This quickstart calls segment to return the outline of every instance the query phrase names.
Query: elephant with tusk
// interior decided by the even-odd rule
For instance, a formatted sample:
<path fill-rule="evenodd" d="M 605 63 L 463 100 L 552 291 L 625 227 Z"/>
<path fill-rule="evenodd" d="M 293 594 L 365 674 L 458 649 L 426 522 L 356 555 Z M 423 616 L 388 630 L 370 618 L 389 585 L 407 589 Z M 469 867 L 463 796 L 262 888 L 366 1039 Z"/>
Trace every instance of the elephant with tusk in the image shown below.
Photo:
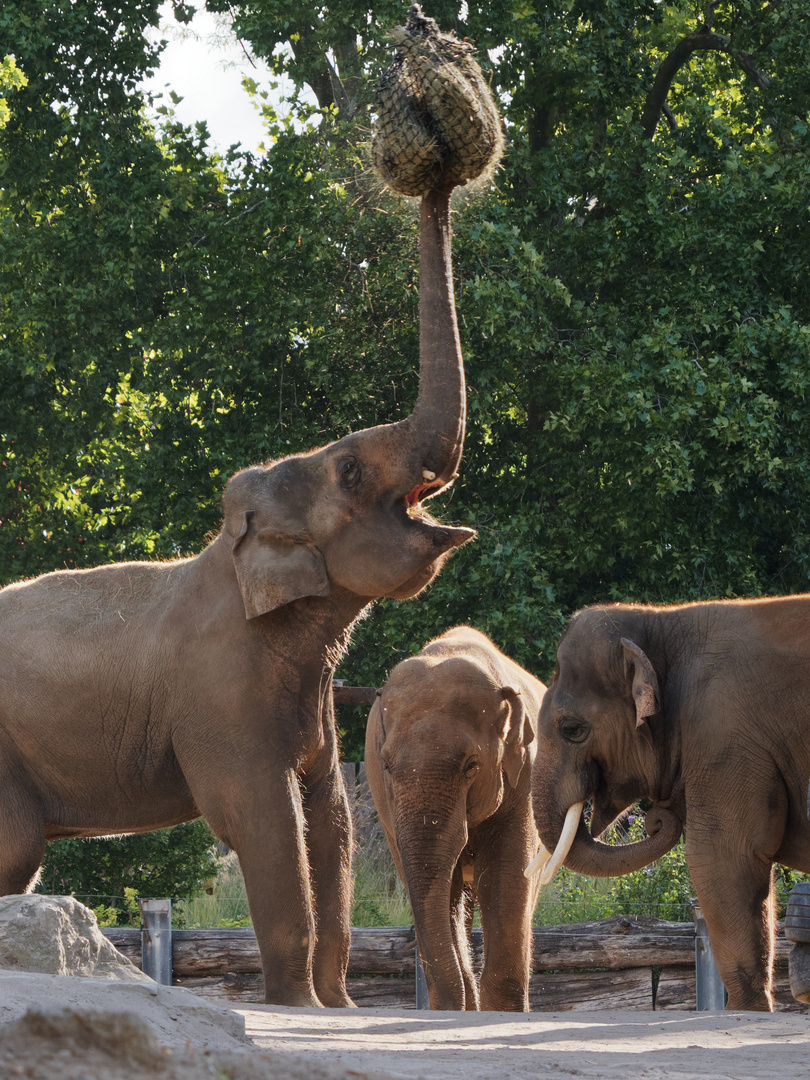
<path fill-rule="evenodd" d="M 526 869 L 548 881 L 560 865 L 589 876 L 613 876 L 639 869 L 672 849 L 684 832 L 686 862 L 708 929 L 715 961 L 728 992 L 728 1009 L 771 1010 L 774 943 L 773 863 L 810 873 L 810 822 L 806 811 L 810 764 L 810 595 L 696 603 L 661 608 L 622 604 L 584 609 L 573 617 L 559 645 L 556 668 L 540 711 L 537 755 L 533 779 L 533 808 L 541 839 L 549 850 Z M 652 802 L 645 819 L 647 839 L 614 847 L 595 839 L 626 809 L 642 797 Z M 589 832 L 582 811 L 587 800 L 593 802 Z"/>
<path fill-rule="evenodd" d="M 531 809 L 531 768 L 536 748 L 535 723 L 545 686 L 499 651 L 484 634 L 462 625 L 433 640 L 416 656 L 403 661 L 392 671 L 370 712 L 366 738 L 366 766 L 369 785 L 399 873 L 408 891 L 432 1009 L 528 1010 L 532 915 L 538 886 L 519 873 L 539 847 Z M 484 961 L 479 990 L 470 960 L 468 938 L 474 900 L 478 900 L 484 939 Z"/>
<path fill-rule="evenodd" d="M 351 825 L 338 760 L 331 686 L 335 664 L 348 643 L 351 626 L 375 597 L 414 597 L 435 577 L 451 551 L 474 537 L 473 530 L 442 525 L 425 512 L 423 502 L 448 486 L 457 475 L 465 430 L 465 382 L 454 305 L 450 250 L 449 185 L 422 197 L 420 228 L 420 383 L 414 411 L 401 420 L 348 435 L 318 450 L 244 469 L 224 489 L 224 526 L 198 556 L 162 563 L 135 562 L 50 574 L 0 590 L 0 894 L 22 893 L 33 885 L 48 839 L 148 831 L 202 816 L 239 857 L 263 964 L 266 1002 L 291 1006 L 347 1006 Z"/>

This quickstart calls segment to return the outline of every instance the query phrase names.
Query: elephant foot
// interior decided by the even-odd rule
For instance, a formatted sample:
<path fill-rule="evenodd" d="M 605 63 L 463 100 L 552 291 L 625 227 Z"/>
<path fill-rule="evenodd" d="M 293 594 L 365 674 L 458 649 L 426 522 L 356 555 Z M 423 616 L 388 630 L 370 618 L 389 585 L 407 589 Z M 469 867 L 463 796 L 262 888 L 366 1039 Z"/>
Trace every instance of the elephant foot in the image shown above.
<path fill-rule="evenodd" d="M 305 1007 L 322 1008 L 323 1004 L 314 991 L 269 989 L 265 988 L 265 1004 L 293 1007 Z"/>
<path fill-rule="evenodd" d="M 357 1006 L 348 995 L 344 988 L 340 990 L 332 991 L 323 990 L 319 991 L 319 995 L 321 1003 L 324 1007 L 331 1008 L 356 1008 Z"/>

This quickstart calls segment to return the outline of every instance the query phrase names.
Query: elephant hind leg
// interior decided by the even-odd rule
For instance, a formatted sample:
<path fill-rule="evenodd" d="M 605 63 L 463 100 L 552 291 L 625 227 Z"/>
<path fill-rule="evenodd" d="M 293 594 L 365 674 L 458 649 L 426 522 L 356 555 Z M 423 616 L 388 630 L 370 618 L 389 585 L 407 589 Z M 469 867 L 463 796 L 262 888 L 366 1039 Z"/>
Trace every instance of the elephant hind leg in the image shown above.
<path fill-rule="evenodd" d="M 351 939 L 350 920 L 352 823 L 346 794 L 339 770 L 336 765 L 318 786 L 304 790 L 304 808 L 308 829 L 307 837 L 317 931 L 313 961 L 313 978 L 317 997 L 326 1008 L 355 1007 L 345 987 Z"/>
<path fill-rule="evenodd" d="M 45 850 L 44 825 L 40 814 L 27 794 L 21 793 L 16 785 L 11 785 L 0 779 L 0 868 L 0 895 L 13 895 L 26 893 L 34 887 Z"/>
<path fill-rule="evenodd" d="M 772 978 L 775 927 L 772 866 L 755 855 L 739 856 L 732 862 L 719 854 L 702 852 L 690 855 L 687 850 L 687 863 L 706 924 L 716 965 L 728 993 L 726 1009 L 773 1011 Z"/>

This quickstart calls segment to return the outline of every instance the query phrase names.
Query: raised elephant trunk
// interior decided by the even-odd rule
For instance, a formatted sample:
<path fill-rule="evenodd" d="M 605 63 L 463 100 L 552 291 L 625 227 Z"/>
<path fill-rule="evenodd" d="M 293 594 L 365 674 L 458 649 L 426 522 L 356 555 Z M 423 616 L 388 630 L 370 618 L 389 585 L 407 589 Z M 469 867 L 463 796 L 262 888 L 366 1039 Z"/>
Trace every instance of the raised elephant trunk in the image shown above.
<path fill-rule="evenodd" d="M 434 471 L 446 482 L 454 476 L 460 462 L 463 446 L 466 415 L 465 380 L 455 306 L 452 268 L 449 193 L 434 191 L 423 198 L 421 206 L 420 245 L 420 389 L 412 420 L 418 430 L 434 433 L 435 444 L 431 449 L 442 466 Z"/>
<path fill-rule="evenodd" d="M 420 239 L 420 378 L 418 398 L 412 414 L 401 424 L 412 433 L 409 454 L 415 457 L 410 464 L 424 480 L 421 491 L 414 494 L 413 501 L 435 493 L 452 481 L 457 474 L 463 447 L 466 417 L 466 396 L 463 364 L 456 315 L 452 271 L 449 191 L 433 190 L 423 197 L 421 204 Z"/>
<path fill-rule="evenodd" d="M 526 874 L 541 872 L 541 884 L 547 884 L 563 863 L 570 870 L 590 876 L 599 877 L 619 876 L 640 869 L 661 857 L 674 847 L 680 838 L 683 826 L 679 817 L 666 807 L 654 806 L 645 817 L 646 839 L 628 844 L 610 845 L 594 839 L 589 832 L 582 816 L 583 803 L 572 804 L 562 825 L 549 819 L 535 802 L 535 813 L 543 843 L 554 848 L 550 857 L 544 851 L 527 867 Z"/>

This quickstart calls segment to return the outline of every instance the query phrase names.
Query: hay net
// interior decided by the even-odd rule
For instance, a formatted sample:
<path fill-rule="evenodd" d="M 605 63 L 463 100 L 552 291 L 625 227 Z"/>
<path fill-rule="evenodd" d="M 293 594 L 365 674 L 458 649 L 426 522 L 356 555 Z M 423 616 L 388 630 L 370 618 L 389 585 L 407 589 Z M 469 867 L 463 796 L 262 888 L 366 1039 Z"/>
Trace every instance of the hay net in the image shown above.
<path fill-rule="evenodd" d="M 380 78 L 377 89 L 377 119 L 372 144 L 372 161 L 378 176 L 394 190 L 407 196 L 422 196 L 432 189 L 457 186 L 495 169 L 504 147 L 500 116 L 476 59 L 474 46 L 449 34 L 442 33 L 434 20 L 423 15 L 419 4 L 412 4 L 405 26 L 396 28 L 390 33 L 395 43 L 394 62 Z"/>

